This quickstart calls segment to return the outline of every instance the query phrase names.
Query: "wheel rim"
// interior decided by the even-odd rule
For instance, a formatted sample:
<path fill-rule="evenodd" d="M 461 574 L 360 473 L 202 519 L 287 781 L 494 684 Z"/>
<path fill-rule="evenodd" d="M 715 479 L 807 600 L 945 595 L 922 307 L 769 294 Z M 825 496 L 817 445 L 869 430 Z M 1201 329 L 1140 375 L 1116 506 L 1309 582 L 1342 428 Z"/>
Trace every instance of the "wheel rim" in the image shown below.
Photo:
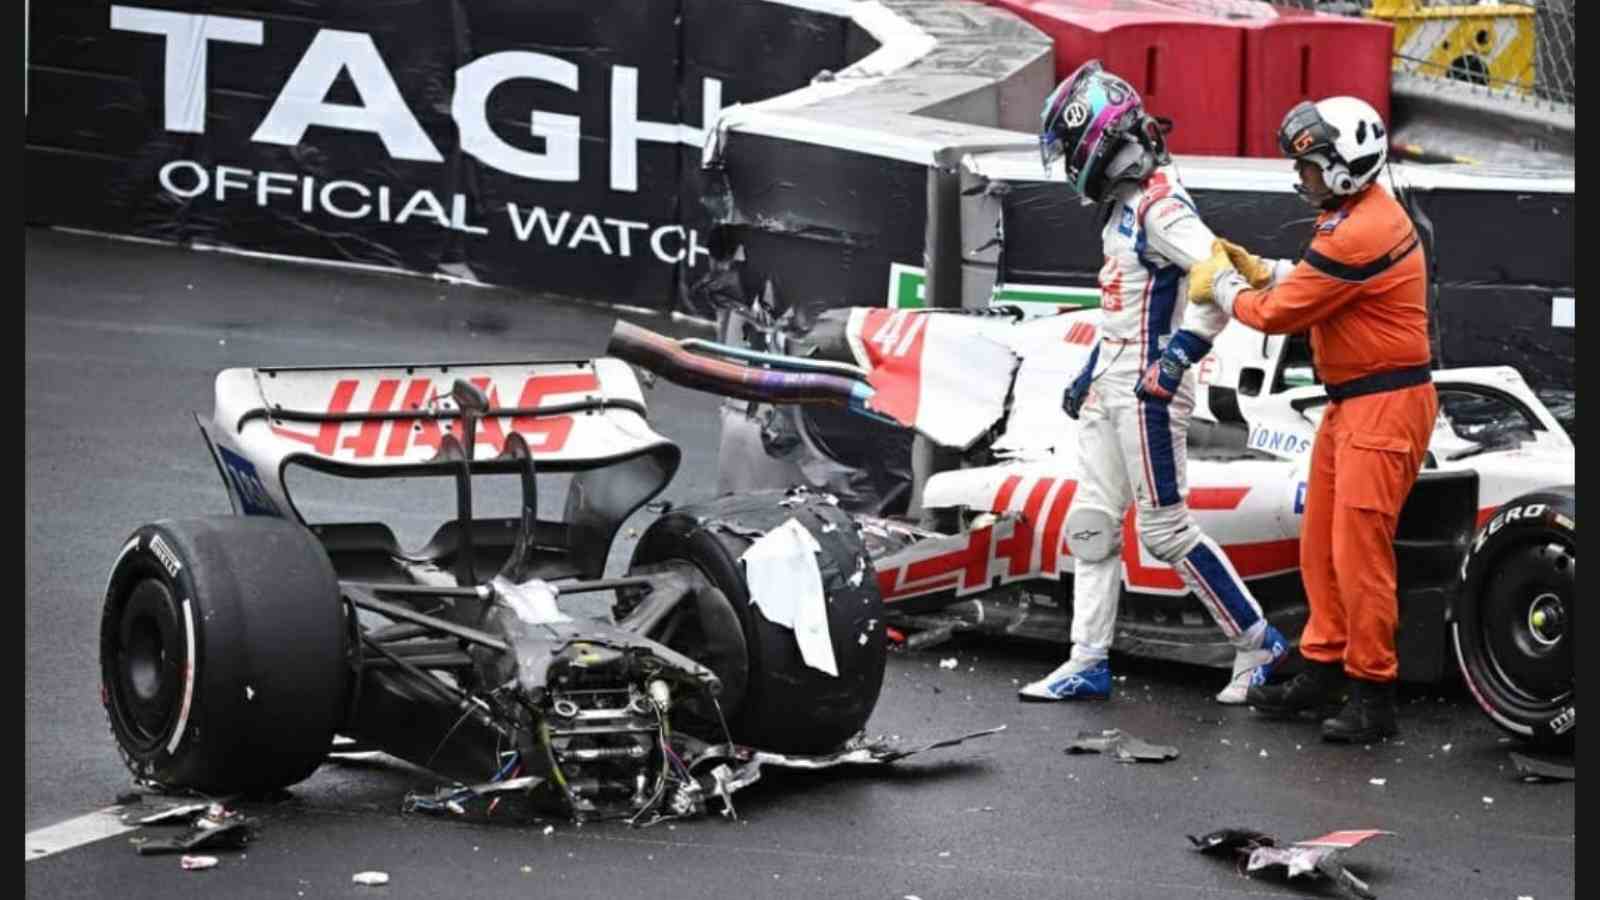
<path fill-rule="evenodd" d="M 122 607 L 109 657 L 112 665 L 108 687 L 114 720 L 128 748 L 140 752 L 153 750 L 168 736 L 179 714 L 183 673 L 187 652 L 182 623 L 175 598 L 166 585 L 155 579 L 144 579 L 134 586 Z"/>
<path fill-rule="evenodd" d="M 1538 558 L 1545 564 L 1528 576 L 1492 586 L 1482 624 L 1488 658 L 1497 678 L 1518 702 L 1542 707 L 1562 704 L 1573 694 L 1573 675 L 1571 628 L 1572 603 L 1571 558 L 1563 547 L 1552 545 L 1539 549 Z"/>
<path fill-rule="evenodd" d="M 721 716 L 710 703 L 703 703 L 699 697 L 684 698 L 681 707 L 706 724 L 717 726 L 719 738 L 721 719 L 735 717 L 744 700 L 747 686 L 746 676 L 734 677 L 735 661 L 714 652 L 701 615 L 699 591 L 710 591 L 709 602 L 726 608 L 728 617 L 734 628 L 738 628 L 738 620 L 725 593 L 714 586 L 701 569 L 704 586 L 684 597 L 675 610 L 661 621 L 657 627 L 644 636 L 705 665 L 718 675 L 722 682 L 722 691 L 718 698 Z M 669 557 L 658 562 L 700 569 L 694 561 L 678 557 Z"/>

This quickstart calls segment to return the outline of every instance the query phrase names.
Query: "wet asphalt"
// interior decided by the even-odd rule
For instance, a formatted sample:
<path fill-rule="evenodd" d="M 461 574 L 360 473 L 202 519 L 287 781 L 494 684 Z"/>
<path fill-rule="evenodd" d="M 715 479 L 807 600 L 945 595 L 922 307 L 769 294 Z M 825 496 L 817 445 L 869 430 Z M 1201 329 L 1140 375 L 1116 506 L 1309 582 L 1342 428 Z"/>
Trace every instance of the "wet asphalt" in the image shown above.
<path fill-rule="evenodd" d="M 399 812 L 405 792 L 434 784 L 427 774 L 384 757 L 327 764 L 282 797 L 240 804 L 259 824 L 255 841 L 205 872 L 183 872 L 176 856 L 138 856 L 135 842 L 173 834 L 152 826 L 25 863 L 26 895 L 41 897 L 633 897 L 801 897 L 922 898 L 1341 896 L 1329 883 L 1243 875 L 1231 864 L 1192 853 L 1184 836 L 1235 825 L 1297 841 L 1342 828 L 1396 831 L 1351 851 L 1345 860 L 1382 897 L 1574 897 L 1576 784 L 1518 781 L 1504 740 L 1455 679 L 1402 692 L 1402 738 L 1366 748 L 1323 745 L 1313 724 L 1270 723 L 1211 701 L 1224 673 L 1174 664 L 1117 658 L 1114 699 L 1091 705 L 1019 704 L 1015 688 L 1054 666 L 1062 648 L 964 638 L 926 651 L 892 654 L 870 732 L 919 742 L 1005 724 L 1005 733 L 912 758 L 888 770 L 769 774 L 737 796 L 738 822 L 716 817 L 644 828 L 515 820 L 440 820 Z M 616 312 L 535 295 L 26 229 L 26 546 L 25 827 L 29 832 L 107 807 L 131 788 L 98 703 L 97 629 L 106 574 L 117 549 L 135 527 L 156 518 L 228 513 L 228 502 L 189 412 L 210 413 L 214 373 L 229 366 L 532 359 L 601 355 Z M 684 447 L 684 463 L 664 497 L 684 502 L 715 491 L 716 400 L 662 383 L 646 394 L 655 428 Z M 1180 749 L 1179 759 L 1161 764 L 1121 764 L 1106 756 L 1063 753 L 1078 732 L 1109 728 Z M 692 327 L 649 315 L 623 314 L 645 327 L 685 336 Z M 369 869 L 390 873 L 387 887 L 358 887 L 350 876 Z M 434 517 L 411 505 L 394 513 L 411 525 Z M 141 806 L 152 811 L 179 800 L 148 795 Z"/>

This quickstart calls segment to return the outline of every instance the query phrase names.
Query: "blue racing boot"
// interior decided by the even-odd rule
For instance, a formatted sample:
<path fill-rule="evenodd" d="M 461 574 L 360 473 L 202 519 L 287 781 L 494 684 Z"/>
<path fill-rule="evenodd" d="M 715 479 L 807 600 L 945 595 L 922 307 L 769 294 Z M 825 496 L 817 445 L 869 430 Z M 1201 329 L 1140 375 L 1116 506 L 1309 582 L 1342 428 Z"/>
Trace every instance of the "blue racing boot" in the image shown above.
<path fill-rule="evenodd" d="M 1070 659 L 1042 679 L 1026 685 L 1019 689 L 1019 696 L 1025 700 L 1057 701 L 1064 700 L 1108 700 L 1111 692 L 1111 674 L 1107 660 L 1090 661 L 1068 658 Z"/>
<path fill-rule="evenodd" d="M 1245 703 L 1249 688 L 1264 686 L 1271 674 L 1288 654 L 1288 643 L 1281 633 L 1267 623 L 1259 649 L 1236 652 L 1230 682 L 1215 698 L 1220 703 L 1234 705 Z"/>

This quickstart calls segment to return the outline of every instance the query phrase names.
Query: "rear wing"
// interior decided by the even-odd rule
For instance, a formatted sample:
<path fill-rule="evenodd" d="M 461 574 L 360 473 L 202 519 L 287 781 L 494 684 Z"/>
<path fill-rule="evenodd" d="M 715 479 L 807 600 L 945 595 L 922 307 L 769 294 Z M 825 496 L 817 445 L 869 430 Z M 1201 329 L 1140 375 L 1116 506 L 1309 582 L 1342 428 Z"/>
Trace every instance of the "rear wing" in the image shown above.
<path fill-rule="evenodd" d="M 476 428 L 473 470 L 484 473 L 520 471 L 519 444 L 524 444 L 539 470 L 580 472 L 644 458 L 649 479 L 660 482 L 644 492 L 654 495 L 676 471 L 679 448 L 649 427 L 641 389 L 630 366 L 618 359 L 436 364 L 401 366 L 253 368 L 228 369 L 217 374 L 213 419 L 197 420 L 213 451 L 238 513 L 297 516 L 284 486 L 283 471 L 290 462 L 351 478 L 454 474 L 459 468 L 464 438 L 461 414 L 451 396 L 451 385 L 460 378 L 483 390 L 491 406 Z"/>

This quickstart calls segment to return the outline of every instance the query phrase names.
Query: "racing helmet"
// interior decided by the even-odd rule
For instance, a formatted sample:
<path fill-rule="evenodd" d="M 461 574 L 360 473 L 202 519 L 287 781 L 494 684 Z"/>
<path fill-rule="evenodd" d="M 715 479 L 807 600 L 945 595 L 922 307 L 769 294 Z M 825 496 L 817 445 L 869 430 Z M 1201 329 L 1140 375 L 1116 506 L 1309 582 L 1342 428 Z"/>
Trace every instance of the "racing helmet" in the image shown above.
<path fill-rule="evenodd" d="M 1099 60 L 1088 60 L 1065 79 L 1048 95 L 1041 114 L 1039 139 L 1042 163 L 1047 174 L 1055 159 L 1063 159 L 1068 184 L 1087 201 L 1101 201 L 1112 183 L 1124 180 L 1141 180 L 1158 166 L 1170 161 L 1163 136 L 1172 123 L 1146 115 L 1139 94 L 1128 82 L 1104 70 Z M 1131 139 L 1145 150 L 1136 161 L 1114 172 L 1107 171 L 1117 154 Z"/>
<path fill-rule="evenodd" d="M 1283 154 L 1298 161 L 1309 161 L 1318 167 L 1327 186 L 1327 192 L 1313 192 L 1297 182 L 1295 189 L 1309 204 L 1319 208 L 1330 208 L 1362 190 L 1374 181 L 1387 159 L 1388 144 L 1386 128 L 1376 111 L 1366 102 L 1352 96 L 1336 96 L 1314 103 L 1303 101 L 1288 111 L 1278 131 L 1278 143 Z"/>

